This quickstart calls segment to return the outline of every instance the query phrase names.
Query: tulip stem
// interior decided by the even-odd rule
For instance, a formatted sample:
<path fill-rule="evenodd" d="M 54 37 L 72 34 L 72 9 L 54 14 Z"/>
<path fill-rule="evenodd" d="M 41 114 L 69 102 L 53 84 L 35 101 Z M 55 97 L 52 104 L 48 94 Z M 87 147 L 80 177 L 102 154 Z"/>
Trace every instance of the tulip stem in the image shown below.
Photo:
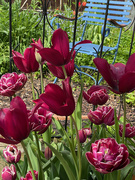
<path fill-rule="evenodd" d="M 81 175 L 82 167 L 81 156 L 81 152 L 80 143 L 78 131 L 76 123 L 72 115 L 71 114 L 71 118 L 74 124 L 76 132 L 77 139 L 78 147 L 78 151 L 79 165 L 79 169 L 78 176 L 78 180 L 81 180 Z"/>
<path fill-rule="evenodd" d="M 126 124 L 126 96 L 124 92 L 123 96 L 124 108 L 124 115 L 123 128 L 122 139 L 122 143 L 124 143 L 125 136 Z"/>
<path fill-rule="evenodd" d="M 44 87 L 43 78 L 43 73 L 42 64 L 39 64 L 40 69 L 40 73 L 41 83 L 41 93 L 45 92 L 44 91 Z"/>
<path fill-rule="evenodd" d="M 21 144 L 23 148 L 27 158 L 30 168 L 32 174 L 33 180 L 37 180 L 36 179 L 33 169 L 32 164 L 30 160 L 30 158 L 24 143 L 25 142 L 21 141 Z"/>
<path fill-rule="evenodd" d="M 66 70 L 64 66 L 64 64 L 62 67 L 65 78 L 66 80 L 67 76 Z"/>
<path fill-rule="evenodd" d="M 39 139 L 37 133 L 38 132 L 33 132 L 35 133 L 36 145 L 37 143 L 38 156 L 39 170 L 40 175 L 39 173 L 39 179 L 45 180 L 44 179 L 44 175 L 41 162 L 40 150 L 39 143 Z"/>
<path fill-rule="evenodd" d="M 32 85 L 32 89 L 33 99 L 35 100 L 36 99 L 35 96 L 34 88 L 33 79 L 33 75 L 34 74 L 30 73 L 30 77 Z"/>

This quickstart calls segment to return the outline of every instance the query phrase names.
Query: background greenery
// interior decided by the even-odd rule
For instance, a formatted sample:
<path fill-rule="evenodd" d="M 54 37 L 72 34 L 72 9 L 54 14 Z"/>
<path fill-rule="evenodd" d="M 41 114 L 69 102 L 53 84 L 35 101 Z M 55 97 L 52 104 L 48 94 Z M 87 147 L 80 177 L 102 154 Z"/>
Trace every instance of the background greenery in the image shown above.
<path fill-rule="evenodd" d="M 36 2 L 33 0 L 31 4 L 27 10 L 20 10 L 21 4 L 21 0 L 16 0 L 12 5 L 12 47 L 17 51 L 23 54 L 24 50 L 29 46 L 32 41 L 32 38 L 37 41 L 39 38 L 43 39 L 42 34 L 43 36 L 43 20 L 38 24 L 41 18 L 42 14 L 36 11 L 37 7 L 37 0 Z M 3 0 L 1 0 L 0 7 L 0 75 L 1 75 L 9 71 L 9 4 Z M 128 59 L 131 40 L 132 34 L 132 28 L 127 31 L 123 31 L 117 57 L 116 62 L 126 63 Z M 101 27 L 97 26 L 89 25 L 85 35 L 85 39 L 89 39 L 94 43 L 101 43 Z M 53 18 L 55 14 L 61 14 L 67 17 L 74 17 L 73 10 L 65 4 L 65 11 L 61 11 L 57 9 L 49 12 L 48 15 L 49 22 Z M 86 55 L 78 54 L 75 60 L 78 65 L 92 65 L 93 63 L 92 59 L 95 58 Z M 65 30 L 68 34 L 70 40 L 72 43 L 73 35 L 73 30 L 74 22 L 65 21 L 61 24 L 61 28 Z M 113 46 L 117 43 L 118 31 L 115 27 L 115 29 L 111 29 L 111 36 L 106 38 L 105 45 Z M 47 22 L 44 29 L 46 29 L 45 34 L 45 42 L 44 47 L 50 47 L 51 37 L 53 32 Z M 79 41 L 83 30 L 83 26 L 82 22 L 78 19 L 78 26 L 76 36 L 76 41 Z M 105 58 L 111 63 L 113 57 L 109 56 Z M 135 40 L 133 46 L 132 53 L 135 53 Z M 44 72 L 48 69 L 44 66 Z M 79 15 L 81 15 L 81 11 Z M 76 75 L 75 77 L 74 79 L 76 79 Z"/>

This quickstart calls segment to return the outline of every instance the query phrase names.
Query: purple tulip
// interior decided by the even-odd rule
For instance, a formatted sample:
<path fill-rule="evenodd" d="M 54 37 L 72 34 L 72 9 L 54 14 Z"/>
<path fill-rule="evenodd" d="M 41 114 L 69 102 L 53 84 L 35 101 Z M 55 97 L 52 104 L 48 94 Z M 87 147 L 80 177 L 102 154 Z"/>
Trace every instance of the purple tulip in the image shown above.
<path fill-rule="evenodd" d="M 99 71 L 110 87 L 111 90 L 116 93 L 119 94 L 130 92 L 132 92 L 135 88 L 135 53 L 129 57 L 129 58 L 126 65 L 125 65 L 121 63 L 117 63 L 113 65 L 108 63 L 105 59 L 97 58 L 96 58 L 93 60 Z"/>
<path fill-rule="evenodd" d="M 52 73 L 52 74 L 60 79 L 65 79 L 65 77 L 62 67 L 55 66 L 50 63 L 47 63 L 47 65 L 49 69 Z M 73 59 L 69 61 L 69 63 L 64 66 L 66 71 L 66 73 L 68 77 L 72 77 L 72 76 L 74 72 L 74 59 Z"/>
<path fill-rule="evenodd" d="M 62 116 L 68 116 L 72 114 L 75 108 L 75 102 L 72 94 L 72 90 L 69 82 L 69 78 L 68 78 L 63 81 L 62 80 L 63 88 L 63 89 L 59 86 L 55 84 L 48 84 L 45 88 L 45 93 L 44 93 L 40 95 L 40 99 L 33 101 L 38 104 L 37 105 L 38 107 L 41 106 L 45 108 L 46 110 L 50 111 L 55 114 Z"/>
<path fill-rule="evenodd" d="M 19 161 L 21 157 L 21 152 L 22 151 L 18 150 L 17 146 L 13 145 L 9 145 L 6 147 L 7 148 L 3 150 L 3 154 L 5 158 L 8 163 L 15 163 L 19 162 Z"/>
<path fill-rule="evenodd" d="M 45 150 L 44 154 L 46 159 L 48 160 L 52 157 L 52 153 L 51 149 L 47 146 L 45 149 Z"/>
<path fill-rule="evenodd" d="M 86 153 L 86 157 L 89 163 L 95 167 L 95 169 L 101 173 L 106 174 L 112 172 L 112 171 L 124 168 L 125 166 L 129 164 L 129 160 L 128 157 L 129 155 L 127 147 L 123 144 L 118 144 L 115 139 L 111 138 L 107 138 L 105 139 L 100 139 L 96 141 L 94 142 L 96 143 L 92 143 L 90 151 Z"/>
<path fill-rule="evenodd" d="M 13 59 L 15 64 L 20 71 L 27 73 L 35 72 L 37 71 L 39 67 L 39 63 L 37 61 L 35 57 L 35 48 L 33 47 L 29 48 L 26 48 L 24 52 L 24 56 L 20 54 L 20 53 L 13 50 L 12 52 L 13 56 Z"/>
<path fill-rule="evenodd" d="M 126 123 L 125 136 L 126 137 L 131 138 L 135 136 L 135 126 L 131 126 L 129 122 L 127 125 Z M 123 125 L 120 124 L 119 127 L 119 133 L 122 138 L 123 130 Z"/>
<path fill-rule="evenodd" d="M 23 87 L 27 81 L 27 77 L 23 74 L 18 75 L 18 74 L 14 72 L 12 73 L 7 73 L 2 76 L 0 80 L 0 95 L 4 96 L 8 96 L 8 97 L 12 96 L 18 91 L 23 88 Z"/>
<path fill-rule="evenodd" d="M 91 104 L 96 105 L 102 105 L 106 103 L 109 98 L 109 96 L 108 96 L 106 88 L 104 86 L 94 85 L 87 91 L 87 92 L 86 94 L 83 90 L 83 96 L 86 101 Z"/>
<path fill-rule="evenodd" d="M 10 104 L 10 108 L 8 108 L 0 109 L 0 133 L 3 137 L 0 138 L 0 142 L 6 143 L 9 144 L 16 144 L 22 141 L 22 140 L 27 138 L 30 132 L 28 117 L 28 115 L 25 103 L 24 102 L 21 98 L 17 96 L 13 99 L 12 100 Z"/>
<path fill-rule="evenodd" d="M 31 171 L 30 171 L 26 174 L 25 178 L 21 177 L 20 180 L 33 180 Z M 35 171 L 34 172 L 36 180 L 38 180 L 38 171 L 33 170 Z"/>
<path fill-rule="evenodd" d="M 34 111 L 33 109 L 30 113 L 29 111 L 29 120 L 32 132 L 33 131 L 38 131 L 40 135 L 41 134 L 44 133 L 48 128 L 52 121 L 52 113 L 48 111 L 44 108 L 43 107 L 39 107 L 35 112 L 32 111 Z"/>
<path fill-rule="evenodd" d="M 16 180 L 17 176 L 15 167 L 12 163 L 10 167 L 7 166 L 3 168 L 2 173 L 2 180 Z"/>
<path fill-rule="evenodd" d="M 84 143 L 86 141 L 87 137 L 89 137 L 92 133 L 91 128 L 83 128 L 78 131 L 80 143 Z"/>
<path fill-rule="evenodd" d="M 88 117 L 90 121 L 97 125 L 103 124 L 103 123 L 109 126 L 114 125 L 115 122 L 114 117 L 114 109 L 110 106 L 102 106 L 104 107 L 99 107 L 94 111 L 90 110 L 89 114 L 88 112 Z"/>
<path fill-rule="evenodd" d="M 42 58 L 46 60 L 48 62 L 55 66 L 62 66 L 66 64 L 68 64 L 71 59 L 72 53 L 75 46 L 79 44 L 86 43 L 91 43 L 91 41 L 87 40 L 82 41 L 78 43 L 72 48 L 71 53 L 69 50 L 69 41 L 68 36 L 66 32 L 59 28 L 60 29 L 55 30 L 52 37 L 52 47 L 50 48 L 44 48 L 38 51 Z"/>

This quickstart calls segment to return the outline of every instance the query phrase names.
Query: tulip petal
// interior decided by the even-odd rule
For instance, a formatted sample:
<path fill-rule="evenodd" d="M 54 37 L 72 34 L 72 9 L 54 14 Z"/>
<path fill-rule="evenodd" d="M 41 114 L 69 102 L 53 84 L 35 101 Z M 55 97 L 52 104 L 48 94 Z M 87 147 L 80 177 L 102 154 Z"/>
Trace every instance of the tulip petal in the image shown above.
<path fill-rule="evenodd" d="M 49 69 L 52 73 L 52 74 L 60 79 L 65 79 L 64 73 L 62 67 L 55 66 L 50 63 L 47 63 L 47 65 Z"/>
<path fill-rule="evenodd" d="M 24 102 L 19 96 L 17 96 L 13 99 L 12 100 L 10 104 L 10 109 L 18 109 L 24 113 L 25 114 L 27 114 L 26 104 Z"/>
<path fill-rule="evenodd" d="M 96 58 L 93 60 L 96 66 L 103 77 L 106 81 L 113 89 L 117 89 L 117 83 L 116 76 L 113 72 L 112 68 L 114 67 L 112 66 L 110 66 L 106 60 L 101 58 Z"/>
<path fill-rule="evenodd" d="M 27 114 L 25 114 L 19 110 L 17 109 L 13 109 L 15 110 L 9 111 L 7 112 L 5 118 L 7 131 L 11 138 L 12 138 L 16 141 L 21 141 L 26 138 L 28 137 L 30 131 L 29 128 L 28 119 Z"/>
<path fill-rule="evenodd" d="M 128 72 L 135 71 L 135 53 L 131 55 L 128 60 L 126 65 L 125 72 Z"/>
<path fill-rule="evenodd" d="M 60 54 L 65 58 L 63 59 L 67 59 L 69 54 L 69 43 L 68 36 L 66 32 L 59 28 L 60 29 L 55 30 L 52 37 L 52 48 L 60 52 Z"/>
<path fill-rule="evenodd" d="M 65 64 L 66 64 L 66 63 L 63 58 L 63 57 L 60 53 L 60 52 L 54 49 L 48 48 L 44 48 L 42 49 L 39 51 L 38 51 L 42 58 L 46 60 L 48 62 L 55 66 L 61 66 Z"/>
<path fill-rule="evenodd" d="M 26 48 L 24 52 L 24 59 L 26 60 L 23 60 L 23 63 L 25 67 L 27 70 L 27 72 L 33 72 L 37 71 L 39 67 L 39 63 L 36 61 L 35 54 L 35 48 L 33 47 L 31 48 Z"/>
<path fill-rule="evenodd" d="M 119 90 L 121 93 L 132 92 L 134 89 L 135 91 L 135 72 L 128 72 L 122 76 L 119 81 Z"/>

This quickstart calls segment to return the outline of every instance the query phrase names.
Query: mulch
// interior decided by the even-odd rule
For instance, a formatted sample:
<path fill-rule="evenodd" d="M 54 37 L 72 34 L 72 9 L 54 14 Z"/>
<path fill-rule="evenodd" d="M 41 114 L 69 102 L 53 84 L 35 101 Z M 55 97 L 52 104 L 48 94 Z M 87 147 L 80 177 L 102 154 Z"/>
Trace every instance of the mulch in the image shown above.
<path fill-rule="evenodd" d="M 27 109 L 31 110 L 34 106 L 34 104 L 32 100 L 32 91 L 30 79 L 28 76 L 28 80 L 27 82 L 23 88 L 23 89 L 16 93 L 16 96 L 20 96 L 24 101 L 27 107 Z M 104 105 L 109 106 L 111 106 L 115 108 L 116 108 L 117 112 L 119 111 L 119 104 L 120 100 L 119 96 L 117 96 L 111 93 L 110 97 L 106 104 Z M 90 103 L 89 105 L 83 98 L 82 107 L 82 118 L 85 120 L 87 120 L 87 115 L 90 109 L 91 109 L 92 111 L 93 107 Z M 80 91 L 80 84 L 72 81 L 71 84 L 73 91 L 73 93 L 75 100 L 76 103 L 78 98 L 79 97 Z M 135 107 L 130 107 L 127 103 L 127 119 L 133 122 L 134 122 L 135 118 Z M 5 108 L 10 106 L 10 98 L 8 97 L 0 96 L 0 108 Z M 34 86 L 39 93 L 40 91 L 40 78 L 36 79 L 34 77 Z M 46 78 L 44 78 L 44 86 L 45 86 L 49 83 L 53 83 L 52 77 L 48 74 L 48 77 Z M 91 87 L 84 85 L 84 91 L 86 91 Z M 64 117 L 57 117 L 61 120 L 63 120 L 66 118 Z M 56 83 L 61 86 L 61 82 L 60 80 Z M 121 111 L 121 115 L 123 115 L 123 111 Z"/>

